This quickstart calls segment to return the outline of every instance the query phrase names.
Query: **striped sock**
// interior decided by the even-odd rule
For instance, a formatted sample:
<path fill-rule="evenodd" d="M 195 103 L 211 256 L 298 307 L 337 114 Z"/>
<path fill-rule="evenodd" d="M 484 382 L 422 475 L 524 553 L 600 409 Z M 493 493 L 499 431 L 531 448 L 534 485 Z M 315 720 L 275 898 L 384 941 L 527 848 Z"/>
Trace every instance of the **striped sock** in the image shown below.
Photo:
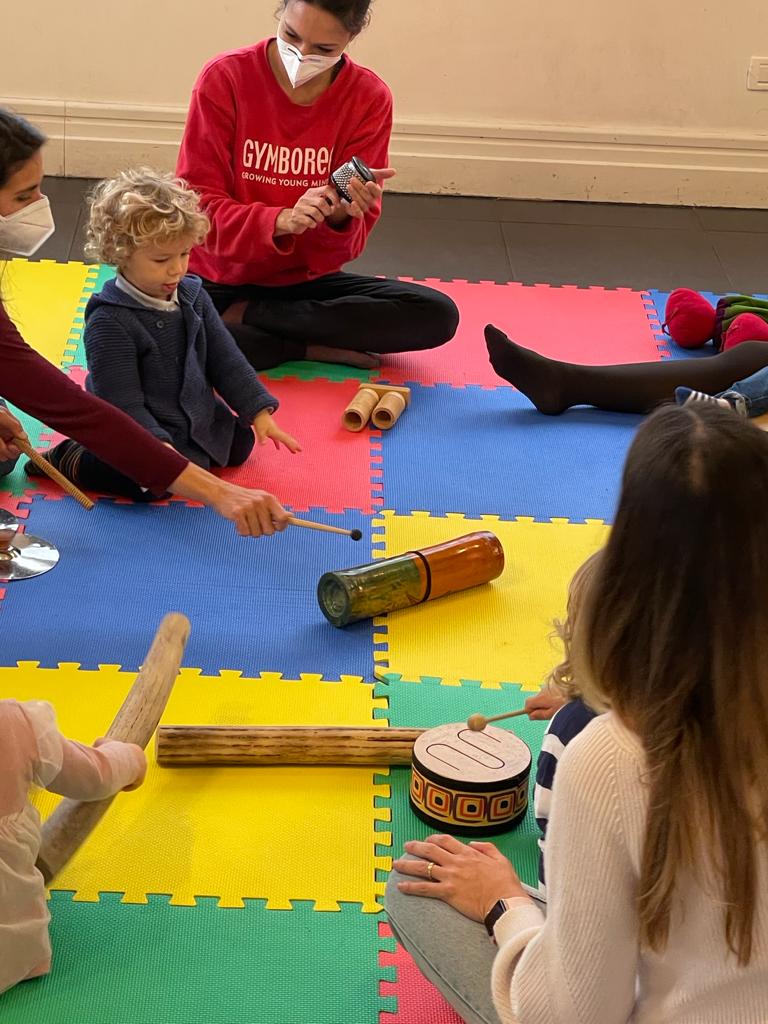
<path fill-rule="evenodd" d="M 84 450 L 83 446 L 71 439 L 65 439 L 49 450 L 42 452 L 47 461 L 62 473 L 68 479 L 75 484 L 79 483 L 78 474 L 80 459 Z M 44 472 L 29 460 L 24 467 L 27 476 L 45 476 Z"/>
<path fill-rule="evenodd" d="M 701 402 L 714 404 L 724 408 L 731 409 L 735 408 L 727 399 L 710 395 L 700 391 L 681 386 L 675 389 L 675 399 L 677 404 L 683 406 L 693 403 L 699 403 Z"/>

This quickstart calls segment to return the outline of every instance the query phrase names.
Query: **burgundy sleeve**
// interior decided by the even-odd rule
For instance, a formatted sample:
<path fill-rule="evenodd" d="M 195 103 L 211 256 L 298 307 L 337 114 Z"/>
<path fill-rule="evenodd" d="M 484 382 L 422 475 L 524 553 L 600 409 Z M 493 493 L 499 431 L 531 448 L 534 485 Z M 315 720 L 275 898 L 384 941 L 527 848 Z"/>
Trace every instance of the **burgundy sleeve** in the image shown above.
<path fill-rule="evenodd" d="M 164 493 L 189 463 L 186 459 L 154 438 L 128 416 L 80 387 L 26 344 L 0 302 L 0 395 L 27 413 L 82 444 L 98 457 L 155 494 Z"/>

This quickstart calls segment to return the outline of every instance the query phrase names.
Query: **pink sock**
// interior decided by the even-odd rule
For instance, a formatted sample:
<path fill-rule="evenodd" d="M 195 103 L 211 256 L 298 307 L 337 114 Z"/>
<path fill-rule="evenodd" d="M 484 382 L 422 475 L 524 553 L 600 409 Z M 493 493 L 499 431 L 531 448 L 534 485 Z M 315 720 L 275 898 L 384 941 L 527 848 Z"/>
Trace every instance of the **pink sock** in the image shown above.
<path fill-rule="evenodd" d="M 722 351 L 725 351 L 743 342 L 750 341 L 768 341 L 768 324 L 758 315 L 751 313 L 742 313 L 735 318 L 726 331 L 723 340 Z"/>
<path fill-rule="evenodd" d="M 716 312 L 713 306 L 700 294 L 690 289 L 680 288 L 671 293 L 666 303 L 663 328 L 678 345 L 685 348 L 697 348 L 702 346 L 713 337 L 716 319 Z"/>

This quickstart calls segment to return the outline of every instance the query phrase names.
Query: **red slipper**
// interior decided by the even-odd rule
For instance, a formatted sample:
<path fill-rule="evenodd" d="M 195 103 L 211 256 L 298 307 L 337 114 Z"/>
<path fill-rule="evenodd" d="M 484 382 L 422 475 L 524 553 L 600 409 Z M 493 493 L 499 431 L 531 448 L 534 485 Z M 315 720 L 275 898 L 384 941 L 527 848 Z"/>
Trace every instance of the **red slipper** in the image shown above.
<path fill-rule="evenodd" d="M 723 352 L 743 342 L 750 341 L 768 341 L 768 324 L 758 315 L 751 313 L 743 313 L 734 318 L 724 335 L 722 346 Z"/>
<path fill-rule="evenodd" d="M 667 300 L 662 328 L 682 348 L 699 348 L 708 342 L 714 335 L 716 314 L 714 307 L 700 294 L 690 289 L 682 288 L 673 291 Z"/>

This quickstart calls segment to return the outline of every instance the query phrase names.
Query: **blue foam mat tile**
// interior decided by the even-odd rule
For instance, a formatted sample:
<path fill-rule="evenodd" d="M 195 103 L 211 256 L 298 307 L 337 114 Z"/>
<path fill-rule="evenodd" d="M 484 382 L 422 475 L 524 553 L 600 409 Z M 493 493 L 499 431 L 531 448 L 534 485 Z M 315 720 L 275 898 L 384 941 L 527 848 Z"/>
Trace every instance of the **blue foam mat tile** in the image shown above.
<path fill-rule="evenodd" d="M 183 664 L 214 674 L 223 668 L 242 670 L 246 675 L 272 670 L 294 678 L 303 671 L 338 679 L 340 674 L 371 676 L 372 624 L 366 621 L 339 631 L 325 620 L 316 602 L 316 583 L 323 572 L 366 562 L 371 549 L 370 519 L 355 511 L 340 515 L 308 513 L 306 517 L 363 531 L 363 540 L 356 544 L 343 536 L 292 527 L 271 538 L 239 538 L 232 525 L 208 509 L 173 501 L 165 506 L 120 504 L 101 500 L 90 513 L 70 498 L 51 500 L 35 496 L 25 526 L 26 532 L 49 539 L 60 549 L 60 563 L 46 575 L 9 584 L 0 608 L 4 638 L 1 661 L 8 666 L 27 659 L 48 666 L 74 661 L 89 669 L 106 662 L 134 671 L 142 662 L 161 617 L 171 609 L 186 613 L 193 625 Z"/>
<path fill-rule="evenodd" d="M 612 521 L 625 455 L 642 417 L 578 407 L 558 417 L 539 415 L 524 396 L 510 387 L 487 391 L 478 387 L 456 388 L 438 384 L 432 387 L 413 386 L 406 430 L 393 429 L 383 436 L 384 469 L 383 482 L 384 507 L 403 514 L 422 509 L 439 516 L 449 512 L 474 516 L 491 513 L 507 519 L 525 515 L 541 520 L 563 517 L 579 522 L 591 518 Z"/>

